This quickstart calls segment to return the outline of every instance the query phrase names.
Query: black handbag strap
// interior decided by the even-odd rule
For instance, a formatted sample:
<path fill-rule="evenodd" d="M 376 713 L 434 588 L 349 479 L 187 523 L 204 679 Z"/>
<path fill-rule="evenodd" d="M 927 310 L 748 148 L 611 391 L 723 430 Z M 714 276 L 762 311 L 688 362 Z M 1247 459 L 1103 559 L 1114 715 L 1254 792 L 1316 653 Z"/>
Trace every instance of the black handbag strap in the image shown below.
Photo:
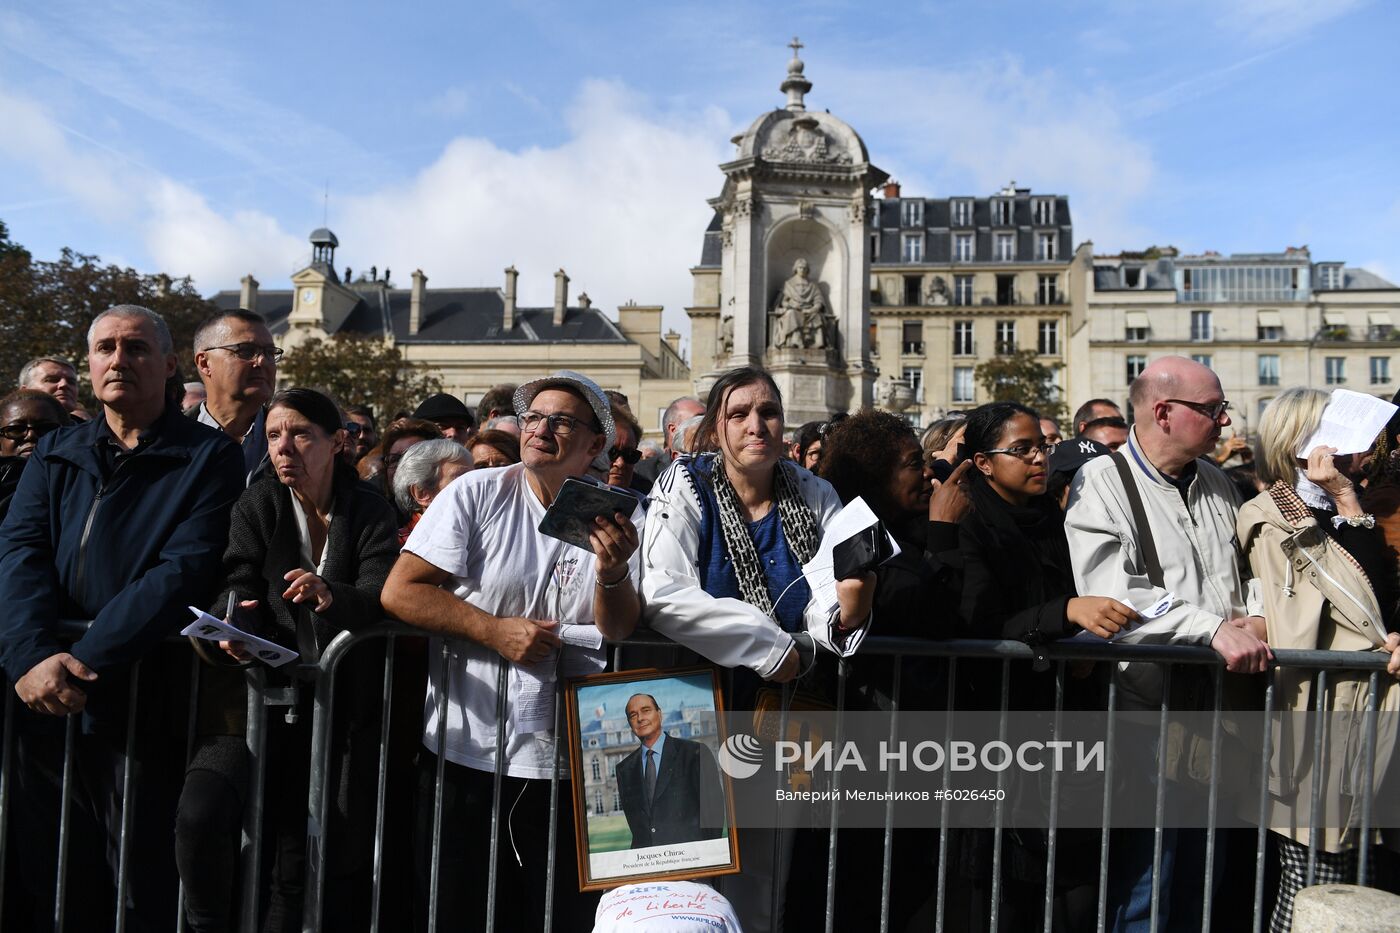
<path fill-rule="evenodd" d="M 1119 451 L 1114 451 L 1110 454 L 1114 461 L 1128 500 L 1136 528 L 1138 546 L 1149 581 L 1155 586 L 1164 588 L 1164 576 L 1150 526 L 1139 490 L 1126 457 Z"/>

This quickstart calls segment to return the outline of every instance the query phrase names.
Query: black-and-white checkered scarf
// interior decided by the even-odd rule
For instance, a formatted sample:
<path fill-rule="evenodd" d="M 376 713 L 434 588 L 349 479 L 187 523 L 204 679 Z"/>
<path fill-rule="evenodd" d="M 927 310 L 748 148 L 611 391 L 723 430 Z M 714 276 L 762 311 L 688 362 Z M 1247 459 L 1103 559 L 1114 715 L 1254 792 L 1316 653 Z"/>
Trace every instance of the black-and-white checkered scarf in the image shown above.
<path fill-rule="evenodd" d="M 719 511 L 724 542 L 733 560 L 735 573 L 742 599 L 771 617 L 774 613 L 761 560 L 742 513 L 738 496 L 729 480 L 722 455 L 717 455 L 711 477 Z M 820 536 L 814 514 L 802 498 L 791 465 L 781 460 L 774 468 L 774 493 L 783 535 L 789 548 L 799 564 L 805 564 L 816 552 Z"/>

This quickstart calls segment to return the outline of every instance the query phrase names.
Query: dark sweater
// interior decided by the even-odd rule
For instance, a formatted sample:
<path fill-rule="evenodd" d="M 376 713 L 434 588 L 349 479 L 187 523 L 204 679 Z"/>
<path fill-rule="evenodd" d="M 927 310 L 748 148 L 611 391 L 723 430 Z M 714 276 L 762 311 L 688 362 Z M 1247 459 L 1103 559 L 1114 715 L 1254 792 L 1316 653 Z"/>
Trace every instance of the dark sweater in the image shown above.
<path fill-rule="evenodd" d="M 282 599 L 287 584 L 283 576 L 303 564 L 291 490 L 270 474 L 247 488 L 234 507 L 224 565 L 227 585 L 211 612 L 222 617 L 229 590 L 237 592 L 239 600 L 258 599 L 259 634 L 292 648 L 298 648 L 297 631 L 298 620 L 311 627 L 320 651 L 338 631 L 359 629 L 381 620 L 380 593 L 398 553 L 395 518 L 392 508 L 376 490 L 346 473 L 337 471 L 334 484 L 334 501 L 324 555 L 324 573 L 320 574 L 330 588 L 334 602 L 323 615 L 306 606 Z"/>

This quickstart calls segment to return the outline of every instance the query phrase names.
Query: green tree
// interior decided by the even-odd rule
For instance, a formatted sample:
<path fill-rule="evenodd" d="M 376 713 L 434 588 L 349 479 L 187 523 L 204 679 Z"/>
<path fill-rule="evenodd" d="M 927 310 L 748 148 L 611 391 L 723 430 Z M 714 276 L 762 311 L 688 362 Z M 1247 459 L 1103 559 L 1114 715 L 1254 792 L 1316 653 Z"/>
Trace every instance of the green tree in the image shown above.
<path fill-rule="evenodd" d="M 397 347 L 391 346 L 376 337 L 351 334 L 338 334 L 328 340 L 310 338 L 288 352 L 278 366 L 279 382 L 322 389 L 329 392 L 343 405 L 370 405 L 382 420 L 402 410 L 413 410 L 426 396 L 442 391 L 441 381 L 424 366 L 407 362 Z"/>
<path fill-rule="evenodd" d="M 194 379 L 192 338 L 196 327 L 215 306 L 197 293 L 189 277 L 176 280 L 161 274 L 141 274 L 134 269 L 102 264 L 99 258 L 65 248 L 56 261 L 35 261 L 26 249 L 10 240 L 5 226 L 0 222 L 0 383 L 17 377 L 20 367 L 30 358 L 53 355 L 71 359 L 81 371 L 85 368 L 87 329 L 96 315 L 117 304 L 138 304 L 160 313 L 170 328 L 184 379 Z"/>
<path fill-rule="evenodd" d="M 1021 403 L 1037 411 L 1041 416 L 1061 420 L 1067 415 L 1066 407 L 1054 382 L 1055 374 L 1063 365 L 1059 363 L 1044 364 L 1038 358 L 1038 354 L 1032 350 L 1020 350 L 1012 353 L 997 356 L 975 368 L 975 377 L 994 401 L 1012 401 Z"/>

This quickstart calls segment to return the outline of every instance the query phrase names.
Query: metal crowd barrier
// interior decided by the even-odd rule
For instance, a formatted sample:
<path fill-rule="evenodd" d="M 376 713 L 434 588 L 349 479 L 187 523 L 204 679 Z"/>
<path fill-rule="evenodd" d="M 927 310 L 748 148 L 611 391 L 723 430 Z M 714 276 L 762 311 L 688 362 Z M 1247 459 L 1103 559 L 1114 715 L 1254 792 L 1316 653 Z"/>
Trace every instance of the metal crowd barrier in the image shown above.
<path fill-rule="evenodd" d="M 269 710 L 286 708 L 288 718 L 297 715 L 297 688 L 314 690 L 303 930 L 321 930 L 327 871 L 328 788 L 338 669 L 352 648 L 373 639 L 386 638 L 374 821 L 370 931 L 405 928 L 406 918 L 383 918 L 384 838 L 395 643 L 400 636 L 426 637 L 423 631 L 388 622 L 334 637 L 314 667 L 302 671 L 315 679 L 292 687 L 270 688 L 260 666 L 248 670 L 246 741 L 253 765 L 244 817 L 242 890 L 238 928 L 246 933 L 258 930 L 260 912 L 262 829 L 266 785 L 266 732 Z M 945 740 L 952 735 L 958 660 L 995 658 L 1002 663 L 1001 720 L 1005 729 L 1011 662 L 1044 656 L 1055 666 L 1055 723 L 1063 711 L 1066 664 L 1071 661 L 1149 661 L 1164 665 L 1164 696 L 1173 671 L 1182 666 L 1206 666 L 1214 671 L 1215 700 L 1212 714 L 1210 812 L 1204 866 L 1205 893 L 1200 929 L 1210 930 L 1220 760 L 1223 665 L 1213 651 L 1206 647 L 1052 643 L 1033 649 L 1021 642 L 962 640 L 935 641 L 870 636 L 863 644 L 859 657 L 893 657 L 891 740 L 899 724 L 903 658 L 946 658 L 948 681 Z M 1276 669 L 1288 667 L 1312 670 L 1313 695 L 1324 696 L 1330 673 L 1370 672 L 1370 700 L 1365 715 L 1364 752 L 1367 776 L 1373 776 L 1377 736 L 1377 696 L 1388 656 L 1380 653 L 1274 650 L 1275 660 L 1265 677 L 1264 716 L 1274 712 Z M 75 740 L 80 715 L 66 721 L 53 927 L 59 933 L 65 928 Z M 6 870 L 15 848 L 9 837 L 14 791 L 16 694 L 8 687 L 4 707 L 3 760 L 0 764 L 0 917 L 4 917 Z M 497 864 L 501 841 L 501 796 L 505 731 L 498 729 L 483 930 L 495 929 Z M 426 927 L 432 933 L 443 927 L 437 914 L 445 756 L 438 754 Z M 1266 921 L 1265 860 L 1268 777 L 1260 781 L 1251 929 L 1262 932 Z M 1054 908 L 1059 774 L 1052 771 L 1043 929 L 1050 933 Z M 1151 928 L 1158 926 L 1165 793 L 1165 755 L 1158 755 Z M 122 812 L 115 908 L 117 932 L 127 928 L 126 895 L 131 875 L 142 870 L 129 859 L 130 813 Z M 890 920 L 894 804 L 887 803 L 883 832 L 879 930 L 887 930 Z M 939 857 L 935 882 L 936 930 L 943 931 L 948 890 L 948 800 L 945 796 L 938 835 Z M 1104 793 L 1096 929 L 1106 930 L 1112 798 Z M 824 900 L 825 931 L 834 931 L 840 812 L 832 807 Z M 1004 802 L 996 801 L 989 911 L 991 929 L 997 929 L 1003 868 L 1002 835 Z M 545 929 L 552 929 L 554 861 L 560 783 L 557 766 L 550 785 L 548 893 L 543 908 Z M 450 681 L 447 675 L 451 643 L 444 641 L 436 662 L 442 689 L 437 697 L 438 749 L 444 748 Z M 140 664 L 132 673 L 123 796 L 130 799 L 134 776 L 130 764 L 139 713 L 136 703 Z M 1370 837 L 1375 801 L 1374 780 L 1369 777 L 1362 787 L 1360 839 Z M 200 663 L 194 655 L 186 759 L 194 747 Z M 849 664 L 839 665 L 836 743 L 843 719 Z M 498 723 L 504 721 L 508 664 L 498 665 Z M 1106 781 L 1112 782 L 1115 735 L 1110 715 L 1106 735 Z M 669 641 L 646 631 L 615 645 L 668 645 Z M 1358 884 L 1370 881 L 1369 845 L 1358 849 Z M 1311 802 L 1312 825 L 1317 825 L 1322 809 L 1322 781 L 1314 781 Z M 1116 665 L 1107 692 L 1107 712 L 1113 713 L 1120 699 Z M 1318 852 L 1316 834 L 1309 834 L 1308 884 L 1313 882 Z M 1318 710 L 1313 753 L 1321 757 L 1326 719 Z M 1260 760 L 1266 777 L 1271 754 L 1270 729 L 1265 729 Z M 555 733 L 559 735 L 563 690 L 556 692 Z M 172 918 L 171 929 L 186 930 L 182 896 L 178 918 Z M 1162 700 L 1158 741 L 1165 735 L 1168 709 Z M 951 775 L 946 761 L 942 771 L 945 790 Z M 556 765 L 560 764 L 562 743 L 556 743 Z"/>

